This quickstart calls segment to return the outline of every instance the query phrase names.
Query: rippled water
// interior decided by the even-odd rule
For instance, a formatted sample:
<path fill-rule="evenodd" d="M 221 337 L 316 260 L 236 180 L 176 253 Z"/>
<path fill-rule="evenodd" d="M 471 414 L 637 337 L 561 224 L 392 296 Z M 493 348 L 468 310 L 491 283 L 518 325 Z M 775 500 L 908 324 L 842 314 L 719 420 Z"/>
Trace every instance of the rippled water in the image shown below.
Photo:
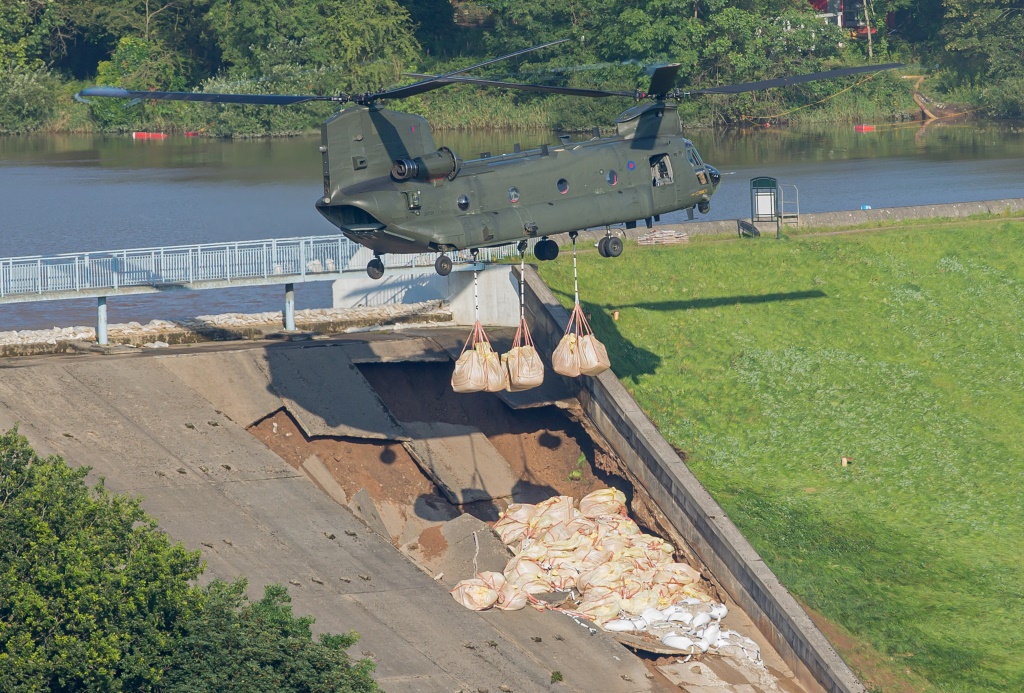
<path fill-rule="evenodd" d="M 230 141 L 173 137 L 163 141 L 134 141 L 124 136 L 43 136 L 37 137 L 0 137 L 0 257 L 334 233 L 335 229 L 314 210 L 321 176 L 317 137 L 256 141 Z M 881 127 L 874 133 L 855 134 L 852 126 L 821 128 L 688 133 L 705 159 L 726 174 L 706 219 L 729 219 L 750 216 L 748 179 L 765 174 L 798 186 L 802 213 L 860 208 L 864 204 L 878 207 L 1024 197 L 1024 135 L 1017 129 L 977 124 Z M 279 310 L 283 301 L 281 287 L 264 287 L 110 299 L 110 322 L 185 317 L 207 313 Z M 94 323 L 95 301 L 79 300 L 0 306 L 0 330 Z M 470 159 L 484 151 L 511 151 L 516 142 L 527 148 L 558 140 L 549 133 L 438 133 L 435 139 Z M 329 281 L 297 286 L 298 308 L 330 305 Z M 667 215 L 664 221 L 685 221 L 685 214 Z"/>

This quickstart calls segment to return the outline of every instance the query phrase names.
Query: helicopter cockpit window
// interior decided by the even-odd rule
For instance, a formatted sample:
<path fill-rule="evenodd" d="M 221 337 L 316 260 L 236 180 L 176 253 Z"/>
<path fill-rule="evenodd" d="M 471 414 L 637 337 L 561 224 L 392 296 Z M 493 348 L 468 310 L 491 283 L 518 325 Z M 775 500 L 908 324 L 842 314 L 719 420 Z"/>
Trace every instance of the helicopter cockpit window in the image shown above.
<path fill-rule="evenodd" d="M 673 174 L 671 162 L 668 154 L 661 154 L 650 158 L 652 185 L 656 187 L 671 185 L 673 181 Z"/>
<path fill-rule="evenodd" d="M 458 196 L 457 201 L 457 205 L 460 210 L 466 210 L 470 205 L 470 200 L 468 196 L 463 194 Z"/>
<path fill-rule="evenodd" d="M 618 176 L 616 170 L 609 170 L 606 175 L 607 183 L 611 186 L 617 185 L 618 180 Z"/>
<path fill-rule="evenodd" d="M 568 181 L 564 178 L 558 180 L 556 186 L 559 193 L 564 195 L 568 192 L 569 186 Z"/>
<path fill-rule="evenodd" d="M 689 147 L 688 146 L 687 150 L 687 157 L 692 166 L 695 168 L 699 165 L 696 155 L 695 150 Z"/>

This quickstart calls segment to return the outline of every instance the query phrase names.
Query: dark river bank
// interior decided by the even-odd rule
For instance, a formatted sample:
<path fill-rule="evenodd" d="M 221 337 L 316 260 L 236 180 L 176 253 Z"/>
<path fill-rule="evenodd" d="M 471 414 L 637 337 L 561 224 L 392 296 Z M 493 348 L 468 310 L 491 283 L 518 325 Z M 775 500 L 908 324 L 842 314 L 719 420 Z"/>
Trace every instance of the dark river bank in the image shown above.
<path fill-rule="evenodd" d="M 335 229 L 314 210 L 321 176 L 317 137 L 234 142 L 175 136 L 163 141 L 134 141 L 124 136 L 43 136 L 35 137 L 0 137 L 0 257 L 9 257 L 335 233 Z M 879 126 L 874 133 L 855 133 L 852 125 L 812 128 L 688 133 L 705 160 L 723 171 L 724 181 L 712 201 L 711 213 L 697 219 L 728 219 L 750 217 L 749 178 L 766 174 L 798 187 L 801 213 L 886 207 L 1024 197 L 1024 129 L 981 123 L 946 125 L 938 123 L 923 129 L 918 125 Z M 278 310 L 283 299 L 278 288 L 253 288 L 111 299 L 110 322 L 185 317 L 208 313 Z M 0 305 L 0 331 L 93 323 L 95 304 L 92 300 Z M 466 158 L 512 150 L 517 142 L 525 148 L 558 140 L 552 133 L 440 133 L 434 138 Z M 329 282 L 297 286 L 297 308 L 330 305 Z M 682 213 L 664 217 L 662 221 L 685 221 Z"/>

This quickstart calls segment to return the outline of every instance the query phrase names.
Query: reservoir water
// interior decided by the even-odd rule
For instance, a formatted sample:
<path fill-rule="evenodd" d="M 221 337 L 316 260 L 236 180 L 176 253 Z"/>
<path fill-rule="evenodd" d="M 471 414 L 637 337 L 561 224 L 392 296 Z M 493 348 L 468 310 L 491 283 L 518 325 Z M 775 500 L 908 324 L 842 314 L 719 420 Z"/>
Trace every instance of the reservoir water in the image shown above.
<path fill-rule="evenodd" d="M 134 141 L 125 136 L 0 137 L 0 257 L 7 257 L 335 233 L 335 229 L 312 207 L 319 193 L 321 171 L 317 137 L 246 141 L 175 137 L 160 141 Z M 697 219 L 729 219 L 750 217 L 749 178 L 767 175 L 798 187 L 801 213 L 886 207 L 1024 197 L 1024 129 L 984 123 L 936 124 L 923 128 L 918 124 L 881 126 L 873 133 L 855 133 L 852 125 L 820 127 L 688 132 L 704 159 L 725 174 L 709 215 L 697 215 Z M 179 318 L 212 313 L 281 310 L 283 288 L 264 287 L 112 298 L 107 306 L 111 323 Z M 0 305 L 0 331 L 95 324 L 95 300 Z M 434 138 L 466 158 L 512 150 L 516 142 L 527 148 L 558 139 L 548 132 L 437 133 Z M 296 286 L 297 308 L 330 306 L 329 281 Z M 665 222 L 685 222 L 685 213 L 663 216 Z"/>

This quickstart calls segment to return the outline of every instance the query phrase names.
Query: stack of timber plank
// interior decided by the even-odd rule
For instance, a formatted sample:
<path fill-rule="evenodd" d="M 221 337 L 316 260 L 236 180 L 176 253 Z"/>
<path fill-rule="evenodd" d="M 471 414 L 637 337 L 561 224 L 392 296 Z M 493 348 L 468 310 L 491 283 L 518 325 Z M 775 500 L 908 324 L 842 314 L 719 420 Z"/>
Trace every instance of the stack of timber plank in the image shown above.
<path fill-rule="evenodd" d="M 660 228 L 651 231 L 639 237 L 637 243 L 642 246 L 647 245 L 668 245 L 686 243 L 690 240 L 687 232 L 679 229 L 664 228 Z"/>

